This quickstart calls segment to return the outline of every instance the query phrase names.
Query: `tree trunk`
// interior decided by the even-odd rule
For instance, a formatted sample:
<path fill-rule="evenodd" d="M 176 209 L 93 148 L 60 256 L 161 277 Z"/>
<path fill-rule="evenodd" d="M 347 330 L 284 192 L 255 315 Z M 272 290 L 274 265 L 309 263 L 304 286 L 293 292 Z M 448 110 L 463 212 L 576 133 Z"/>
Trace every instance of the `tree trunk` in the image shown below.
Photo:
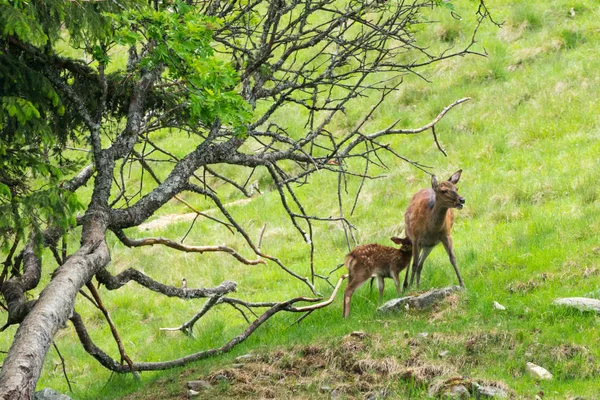
<path fill-rule="evenodd" d="M 75 298 L 81 288 L 93 277 L 96 272 L 108 264 L 110 256 L 105 240 L 106 223 L 107 219 L 106 214 L 100 213 L 94 213 L 84 222 L 83 239 L 83 246 L 72 256 L 55 272 L 51 281 L 42 292 L 33 308 L 21 324 L 16 334 L 12 345 L 0 371 L 0 400 L 32 399 L 43 365 L 43 361 L 57 331 L 66 324 L 73 311 Z"/>

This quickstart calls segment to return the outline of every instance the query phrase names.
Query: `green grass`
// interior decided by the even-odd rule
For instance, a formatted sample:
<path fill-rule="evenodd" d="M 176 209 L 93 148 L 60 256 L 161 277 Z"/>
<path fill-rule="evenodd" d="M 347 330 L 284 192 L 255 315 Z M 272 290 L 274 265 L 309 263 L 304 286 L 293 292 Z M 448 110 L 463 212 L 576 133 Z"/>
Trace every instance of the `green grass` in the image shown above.
<path fill-rule="evenodd" d="M 400 92 L 376 112 L 367 129 L 378 130 L 400 117 L 402 127 L 422 126 L 453 100 L 467 96 L 473 99 L 451 111 L 438 126 L 437 134 L 449 157 L 438 152 L 429 133 L 389 139 L 394 150 L 433 167 L 435 173 L 447 179 L 459 167 L 464 170 L 459 186 L 467 206 L 457 213 L 454 235 L 456 257 L 468 290 L 453 307 L 443 306 L 433 311 L 382 316 L 375 314 L 378 294 L 365 286 L 354 294 L 351 319 L 342 320 L 340 295 L 333 305 L 313 314 L 298 325 L 292 325 L 298 315 L 278 315 L 231 353 L 172 371 L 142 374 L 141 383 L 128 376 L 112 376 L 80 348 L 69 325 L 55 337 L 74 385 L 73 399 L 115 399 L 137 390 L 149 399 L 158 391 L 166 398 L 184 394 L 183 378 L 198 378 L 231 363 L 234 357 L 248 352 L 313 344 L 328 346 L 355 329 L 383 339 L 372 358 L 391 356 L 402 362 L 410 353 L 404 337 L 413 338 L 419 331 L 437 335 L 423 350 L 423 360 L 435 360 L 438 351 L 449 350 L 448 363 L 456 366 L 459 375 L 504 382 L 521 398 L 532 398 L 541 390 L 550 398 L 597 395 L 600 349 L 597 339 L 600 317 L 593 314 L 560 309 L 550 304 L 555 297 L 597 295 L 600 285 L 600 169 L 598 165 L 600 150 L 600 61 L 597 56 L 600 32 L 597 28 L 599 10 L 595 2 L 558 0 L 533 4 L 509 0 L 490 3 L 496 20 L 505 22 L 502 28 L 482 27 L 479 40 L 490 56 L 451 59 L 425 71 L 433 84 L 408 76 Z M 134 361 L 155 361 L 169 359 L 223 344 L 247 326 L 238 313 L 222 306 L 199 322 L 193 339 L 158 329 L 178 326 L 200 309 L 202 302 L 166 299 L 131 284 L 117 292 L 100 291 L 124 340 L 124 346 Z M 238 282 L 236 297 L 253 301 L 282 300 L 307 293 L 307 288 L 274 265 L 244 266 L 228 255 L 180 253 L 161 247 L 128 250 L 111 237 L 112 262 L 109 268 L 114 273 L 132 266 L 167 284 L 178 285 L 185 276 L 190 287 L 211 287 L 226 279 Z M 389 237 L 401 231 L 404 212 L 412 194 L 429 183 L 428 176 L 388 156 L 383 159 L 391 169 L 377 171 L 386 177 L 366 182 L 352 220 L 360 243 L 376 242 L 391 245 Z M 232 207 L 232 213 L 256 239 L 264 223 L 268 223 L 262 249 L 304 276 L 309 274 L 308 247 L 293 228 L 263 170 L 251 178 L 259 182 L 262 193 L 247 204 Z M 343 231 L 338 223 L 322 223 L 315 226 L 317 271 L 325 274 L 341 262 L 347 250 Z M 311 214 L 337 215 L 335 176 L 319 173 L 297 192 Z M 224 228 L 199 220 L 185 242 L 189 244 L 227 244 L 251 259 L 243 239 Z M 425 266 L 421 284 L 423 289 L 456 284 L 456 277 L 441 246 L 433 251 Z M 116 358 L 118 353 L 102 315 L 80 297 L 76 305 L 97 344 Z M 434 46 L 468 40 L 468 14 L 462 22 L 441 14 L 438 30 L 419 32 Z M 67 391 L 55 351 L 51 349 L 38 388 L 47 386 Z M 130 231 L 132 237 L 155 235 L 181 239 L 190 225 L 181 221 L 156 232 Z M 542 365 L 556 376 L 552 381 L 535 382 L 524 373 L 527 360 Z M 179 156 L 194 143 L 194 138 L 174 142 L 166 132 L 158 140 Z M 342 132 L 353 126 L 362 104 L 344 120 L 336 119 L 332 132 Z M 344 206 L 348 214 L 360 182 L 350 179 Z M 206 200 L 186 194 L 185 199 L 202 210 L 212 207 Z M 160 214 L 190 212 L 174 200 Z M 240 199 L 232 190 L 221 187 L 225 202 Z M 395 297 L 391 281 L 386 286 L 385 301 Z M 1 336 L 6 349 L 15 328 Z M 409 390 L 407 384 L 395 382 L 397 394 Z M 507 307 L 505 313 L 493 310 L 493 300 Z M 327 296 L 331 289 L 321 281 L 317 288 Z M 426 391 L 417 388 L 412 398 L 426 397 Z M 291 126 L 300 133 L 303 125 L 296 121 Z M 145 188 L 152 183 L 145 174 Z M 386 337 L 398 338 L 387 344 Z"/>

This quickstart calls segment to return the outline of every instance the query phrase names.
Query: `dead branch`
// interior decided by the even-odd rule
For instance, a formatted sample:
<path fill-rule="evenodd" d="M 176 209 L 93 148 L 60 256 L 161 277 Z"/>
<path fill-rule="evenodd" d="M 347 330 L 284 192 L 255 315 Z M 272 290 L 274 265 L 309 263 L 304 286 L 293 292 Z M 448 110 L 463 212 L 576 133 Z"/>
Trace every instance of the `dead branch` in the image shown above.
<path fill-rule="evenodd" d="M 95 301 L 94 303 L 98 309 L 102 312 L 108 323 L 112 334 L 114 338 L 118 348 L 121 358 L 121 364 L 126 361 L 129 366 L 131 371 L 134 371 L 133 362 L 127 354 L 124 348 L 122 341 L 114 323 L 108 311 L 104 306 L 98 291 L 94 286 L 92 282 L 88 282 L 86 285 L 91 294 Z"/>
<path fill-rule="evenodd" d="M 128 247 L 137 247 L 146 246 L 163 245 L 180 251 L 193 253 L 218 252 L 223 252 L 229 254 L 235 258 L 240 262 L 247 265 L 267 264 L 264 260 L 259 259 L 255 260 L 249 260 L 241 256 L 233 249 L 227 246 L 220 245 L 214 246 L 190 246 L 161 237 L 155 238 L 131 239 L 126 236 L 122 230 L 118 230 L 114 232 L 121 242 Z"/>
<path fill-rule="evenodd" d="M 69 380 L 66 369 L 66 363 L 64 358 L 60 352 L 58 347 L 54 341 L 52 343 L 56 351 L 58 356 L 61 361 L 61 367 L 70 392 L 72 393 L 73 392 L 70 380 Z"/>
<path fill-rule="evenodd" d="M 122 272 L 115 276 L 113 276 L 105 269 L 99 271 L 96 275 L 99 283 L 105 285 L 108 290 L 114 290 L 118 289 L 127 283 L 132 280 L 144 287 L 158 293 L 171 297 L 175 297 L 185 299 L 201 298 L 210 297 L 217 295 L 223 295 L 232 292 L 236 290 L 236 283 L 231 281 L 225 281 L 215 288 L 199 288 L 195 289 L 187 288 L 182 288 L 166 285 L 158 282 L 149 277 L 141 272 L 131 268 Z"/>
<path fill-rule="evenodd" d="M 313 298 L 299 297 L 278 303 L 263 303 L 270 304 L 268 309 L 251 323 L 242 333 L 232 339 L 224 345 L 220 347 L 201 351 L 173 360 L 161 362 L 147 362 L 133 363 L 132 367 L 119 364 L 93 343 L 81 318 L 77 313 L 74 313 L 71 320 L 74 325 L 79 338 L 85 350 L 109 370 L 120 373 L 127 373 L 132 371 L 148 371 L 163 370 L 182 366 L 194 361 L 204 359 L 231 351 L 234 347 L 246 340 L 251 334 L 270 318 L 279 312 L 283 311 L 294 312 L 311 312 L 317 309 L 328 306 L 333 300 L 345 276 L 343 276 L 340 280 L 329 300 L 311 306 L 299 307 L 295 307 L 294 304 L 300 302 L 317 302 L 321 300 L 320 298 Z M 252 306 L 252 303 L 244 303 L 248 306 Z"/>
<path fill-rule="evenodd" d="M 200 311 L 189 321 L 176 328 L 160 328 L 161 331 L 174 331 L 181 330 L 185 335 L 193 336 L 193 328 L 194 324 L 214 306 L 220 302 L 221 295 L 216 295 L 209 298 L 204 305 Z"/>

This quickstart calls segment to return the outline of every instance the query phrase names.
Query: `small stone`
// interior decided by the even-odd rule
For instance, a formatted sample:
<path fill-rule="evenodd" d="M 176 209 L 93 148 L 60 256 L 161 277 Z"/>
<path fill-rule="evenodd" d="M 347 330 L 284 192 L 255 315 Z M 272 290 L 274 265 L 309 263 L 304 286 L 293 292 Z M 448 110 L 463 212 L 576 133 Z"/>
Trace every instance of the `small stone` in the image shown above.
<path fill-rule="evenodd" d="M 225 375 L 221 374 L 218 374 L 214 376 L 214 379 L 220 382 L 229 382 L 229 378 Z"/>
<path fill-rule="evenodd" d="M 256 360 L 256 356 L 252 354 L 244 354 L 246 355 L 242 355 L 235 358 L 235 361 L 239 363 L 243 362 L 252 361 Z"/>
<path fill-rule="evenodd" d="M 330 399 L 333 400 L 338 400 L 342 398 L 343 397 L 343 393 L 339 390 L 335 389 L 330 393 Z"/>
<path fill-rule="evenodd" d="M 332 391 L 332 390 L 331 386 L 325 385 L 319 387 L 319 391 L 323 393 L 327 393 Z"/>
<path fill-rule="evenodd" d="M 507 398 L 508 394 L 503 390 L 499 388 L 491 386 L 485 385 L 481 385 L 473 381 L 472 386 L 475 398 L 479 399 L 486 398 Z"/>
<path fill-rule="evenodd" d="M 446 357 L 449 353 L 449 351 L 447 350 L 442 350 L 444 351 L 440 351 L 438 354 L 439 357 L 442 358 Z"/>
<path fill-rule="evenodd" d="M 232 368 L 239 369 L 243 368 L 244 366 L 244 364 L 242 363 L 234 363 L 233 365 L 232 363 Z"/>
<path fill-rule="evenodd" d="M 549 371 L 542 367 L 530 362 L 527 362 L 527 364 L 526 368 L 529 375 L 536 379 L 548 380 L 552 379 L 552 375 Z"/>
<path fill-rule="evenodd" d="M 506 310 L 506 307 L 495 301 L 493 303 L 493 307 L 498 310 L 502 311 Z"/>
<path fill-rule="evenodd" d="M 420 332 L 422 333 L 418 333 L 417 332 L 416 337 L 422 339 L 426 339 L 428 337 L 429 333 L 427 332 Z"/>
<path fill-rule="evenodd" d="M 188 398 L 195 397 L 199 395 L 200 393 L 200 392 L 193 390 L 189 390 L 188 393 Z"/>
<path fill-rule="evenodd" d="M 191 390 L 197 391 L 209 389 L 212 387 L 210 383 L 204 380 L 196 380 L 192 381 L 188 381 L 187 384 L 187 388 Z"/>

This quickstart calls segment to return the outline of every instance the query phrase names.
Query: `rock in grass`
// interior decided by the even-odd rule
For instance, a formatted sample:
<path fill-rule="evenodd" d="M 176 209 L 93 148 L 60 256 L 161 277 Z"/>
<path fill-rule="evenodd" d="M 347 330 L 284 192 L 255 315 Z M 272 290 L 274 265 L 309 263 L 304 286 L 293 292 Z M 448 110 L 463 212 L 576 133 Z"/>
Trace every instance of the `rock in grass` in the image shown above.
<path fill-rule="evenodd" d="M 208 382 L 204 380 L 195 380 L 193 381 L 188 381 L 187 384 L 187 388 L 194 391 L 199 391 L 209 389 L 213 386 Z"/>
<path fill-rule="evenodd" d="M 418 296 L 408 296 L 391 300 L 387 302 L 377 309 L 378 312 L 383 313 L 393 311 L 400 311 L 408 308 L 425 309 L 430 307 L 434 304 L 439 302 L 454 292 L 465 290 L 459 286 L 451 286 L 440 289 L 433 289 L 425 293 Z"/>
<path fill-rule="evenodd" d="M 580 297 L 574 297 L 570 298 L 559 298 L 554 300 L 552 304 L 566 306 L 576 308 L 582 311 L 594 311 L 600 314 L 600 300 L 590 298 Z"/>
<path fill-rule="evenodd" d="M 247 362 L 256 361 L 257 358 L 256 355 L 250 354 L 244 354 L 246 355 L 242 355 L 235 358 L 235 361 L 239 363 Z"/>
<path fill-rule="evenodd" d="M 44 388 L 44 389 L 35 393 L 33 397 L 34 400 L 71 400 L 70 396 L 65 395 L 54 390 L 49 388 Z"/>
<path fill-rule="evenodd" d="M 506 307 L 495 301 L 493 302 L 493 306 L 496 310 L 505 311 L 506 309 Z"/>
<path fill-rule="evenodd" d="M 496 387 L 487 385 L 483 385 L 473 382 L 472 387 L 473 394 L 476 399 L 501 398 L 507 398 L 508 394 L 503 389 Z"/>
<path fill-rule="evenodd" d="M 443 399 L 467 399 L 471 398 L 471 395 L 468 390 L 464 385 L 455 385 L 445 391 L 444 392 L 441 397 Z"/>
<path fill-rule="evenodd" d="M 526 368 L 529 375 L 536 379 L 545 380 L 551 380 L 553 376 L 549 371 L 542 367 L 530 362 L 527 362 Z"/>

